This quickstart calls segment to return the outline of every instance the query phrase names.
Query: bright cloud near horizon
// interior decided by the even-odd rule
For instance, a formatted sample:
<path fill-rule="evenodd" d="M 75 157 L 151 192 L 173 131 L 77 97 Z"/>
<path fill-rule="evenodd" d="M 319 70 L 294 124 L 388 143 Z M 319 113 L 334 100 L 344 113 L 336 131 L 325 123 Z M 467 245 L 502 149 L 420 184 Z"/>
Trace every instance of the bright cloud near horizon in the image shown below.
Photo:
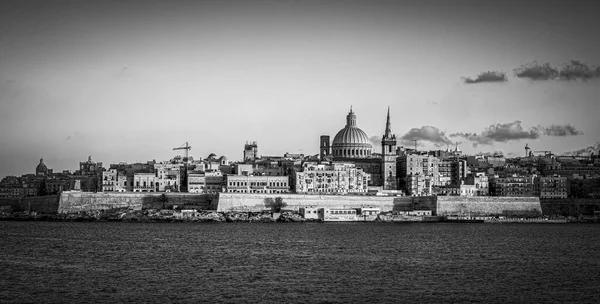
<path fill-rule="evenodd" d="M 522 156 L 526 142 L 534 150 L 550 150 L 560 154 L 600 143 L 600 78 L 600 42 L 596 32 L 600 25 L 597 17 L 598 5 L 593 1 L 446 1 L 440 0 L 418 1 L 182 1 L 5 0 L 0 2 L 0 176 L 33 173 L 40 157 L 55 171 L 74 169 L 90 155 L 106 165 L 121 161 L 167 160 L 179 153 L 171 149 L 189 141 L 195 158 L 214 153 L 239 161 L 245 141 L 257 141 L 260 155 L 291 153 L 318 154 L 320 134 L 335 135 L 345 124 L 345 117 L 351 105 L 357 116 L 358 126 L 376 141 L 384 132 L 387 107 L 391 108 L 392 128 L 404 145 L 412 146 L 415 138 L 422 149 L 435 149 L 459 142 L 461 150 L 469 154 L 498 151 Z"/>

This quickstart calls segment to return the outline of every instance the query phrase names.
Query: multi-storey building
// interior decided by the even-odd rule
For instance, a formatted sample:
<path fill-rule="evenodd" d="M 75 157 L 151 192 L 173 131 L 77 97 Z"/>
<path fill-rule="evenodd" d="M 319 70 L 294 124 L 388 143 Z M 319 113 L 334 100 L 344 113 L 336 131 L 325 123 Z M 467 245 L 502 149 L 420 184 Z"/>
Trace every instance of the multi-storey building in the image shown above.
<path fill-rule="evenodd" d="M 536 187 L 535 180 L 536 176 L 512 176 L 508 177 L 493 177 L 489 179 L 489 183 L 490 195 L 495 196 L 522 197 L 527 197 L 538 196 L 540 192 L 536 191 Z"/>
<path fill-rule="evenodd" d="M 297 193 L 341 194 L 356 193 L 365 193 L 368 189 L 370 174 L 364 172 L 355 165 L 350 163 L 315 164 L 315 163 L 307 162 L 303 164 L 303 170 L 300 172 L 296 172 L 295 180 L 296 184 L 295 189 Z"/>
<path fill-rule="evenodd" d="M 561 198 L 567 198 L 567 178 L 558 176 L 545 176 L 537 178 L 537 181 L 539 185 L 539 194 L 540 198 L 548 199 Z"/>
<path fill-rule="evenodd" d="M 102 173 L 102 191 L 107 192 L 125 192 L 127 189 L 127 176 L 125 172 L 114 169 L 108 169 Z"/>
<path fill-rule="evenodd" d="M 158 181 L 158 177 L 153 173 L 133 173 L 133 192 L 156 192 L 156 189 Z"/>
<path fill-rule="evenodd" d="M 155 191 L 162 192 L 177 192 L 181 191 L 181 166 L 178 164 L 168 164 L 157 163 L 153 165 L 155 174 L 158 179 L 158 184 Z"/>
<path fill-rule="evenodd" d="M 289 184 L 289 176 L 275 176 L 233 175 L 227 175 L 225 178 L 225 192 L 240 193 L 288 193 L 290 189 Z"/>
<path fill-rule="evenodd" d="M 407 194 L 416 196 L 431 195 L 432 191 L 432 186 L 439 186 L 443 184 L 440 180 L 439 165 L 439 159 L 431 155 L 421 154 L 406 154 L 397 158 L 397 175 L 400 189 L 406 191 Z"/>
<path fill-rule="evenodd" d="M 477 196 L 488 196 L 489 194 L 489 181 L 488 176 L 484 174 L 486 173 L 480 172 L 476 172 L 478 173 L 473 173 L 468 175 L 465 180 L 464 185 L 473 185 L 475 189 L 474 195 Z"/>
<path fill-rule="evenodd" d="M 213 194 L 223 191 L 224 177 L 219 171 L 215 172 L 204 172 L 194 171 L 188 173 L 188 192 L 193 193 L 209 193 Z"/>

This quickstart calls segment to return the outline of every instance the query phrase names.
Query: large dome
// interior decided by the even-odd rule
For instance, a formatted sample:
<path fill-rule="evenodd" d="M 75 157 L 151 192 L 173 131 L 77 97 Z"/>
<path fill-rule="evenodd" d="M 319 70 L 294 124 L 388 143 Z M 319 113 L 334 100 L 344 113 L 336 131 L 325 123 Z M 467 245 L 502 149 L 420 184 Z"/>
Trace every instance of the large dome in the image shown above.
<path fill-rule="evenodd" d="M 356 116 L 351 109 L 347 117 L 347 125 L 337 133 L 333 140 L 332 147 L 334 158 L 363 158 L 370 157 L 371 155 L 372 146 L 366 133 L 356 126 Z"/>

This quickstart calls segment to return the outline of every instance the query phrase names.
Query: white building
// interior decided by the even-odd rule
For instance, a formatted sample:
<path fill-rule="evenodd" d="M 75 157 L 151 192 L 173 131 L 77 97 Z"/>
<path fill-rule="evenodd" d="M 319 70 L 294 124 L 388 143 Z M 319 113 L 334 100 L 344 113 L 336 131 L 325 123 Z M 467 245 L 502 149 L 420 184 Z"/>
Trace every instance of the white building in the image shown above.
<path fill-rule="evenodd" d="M 334 194 L 365 193 L 368 191 L 368 186 L 370 179 L 370 174 L 364 172 L 353 164 L 345 163 L 319 164 L 307 162 L 303 164 L 302 172 L 296 172 L 296 193 Z"/>

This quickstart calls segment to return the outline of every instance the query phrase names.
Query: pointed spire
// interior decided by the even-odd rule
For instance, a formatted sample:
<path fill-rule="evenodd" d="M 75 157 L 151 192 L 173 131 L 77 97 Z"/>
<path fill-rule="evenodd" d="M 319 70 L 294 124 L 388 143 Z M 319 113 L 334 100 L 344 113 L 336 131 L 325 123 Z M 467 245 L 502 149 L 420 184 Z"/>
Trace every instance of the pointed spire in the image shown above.
<path fill-rule="evenodd" d="M 350 110 L 349 114 L 353 114 L 352 104 Z"/>
<path fill-rule="evenodd" d="M 390 108 L 388 105 L 387 117 L 385 133 L 384 137 L 388 138 L 391 137 L 391 129 L 390 112 Z"/>

